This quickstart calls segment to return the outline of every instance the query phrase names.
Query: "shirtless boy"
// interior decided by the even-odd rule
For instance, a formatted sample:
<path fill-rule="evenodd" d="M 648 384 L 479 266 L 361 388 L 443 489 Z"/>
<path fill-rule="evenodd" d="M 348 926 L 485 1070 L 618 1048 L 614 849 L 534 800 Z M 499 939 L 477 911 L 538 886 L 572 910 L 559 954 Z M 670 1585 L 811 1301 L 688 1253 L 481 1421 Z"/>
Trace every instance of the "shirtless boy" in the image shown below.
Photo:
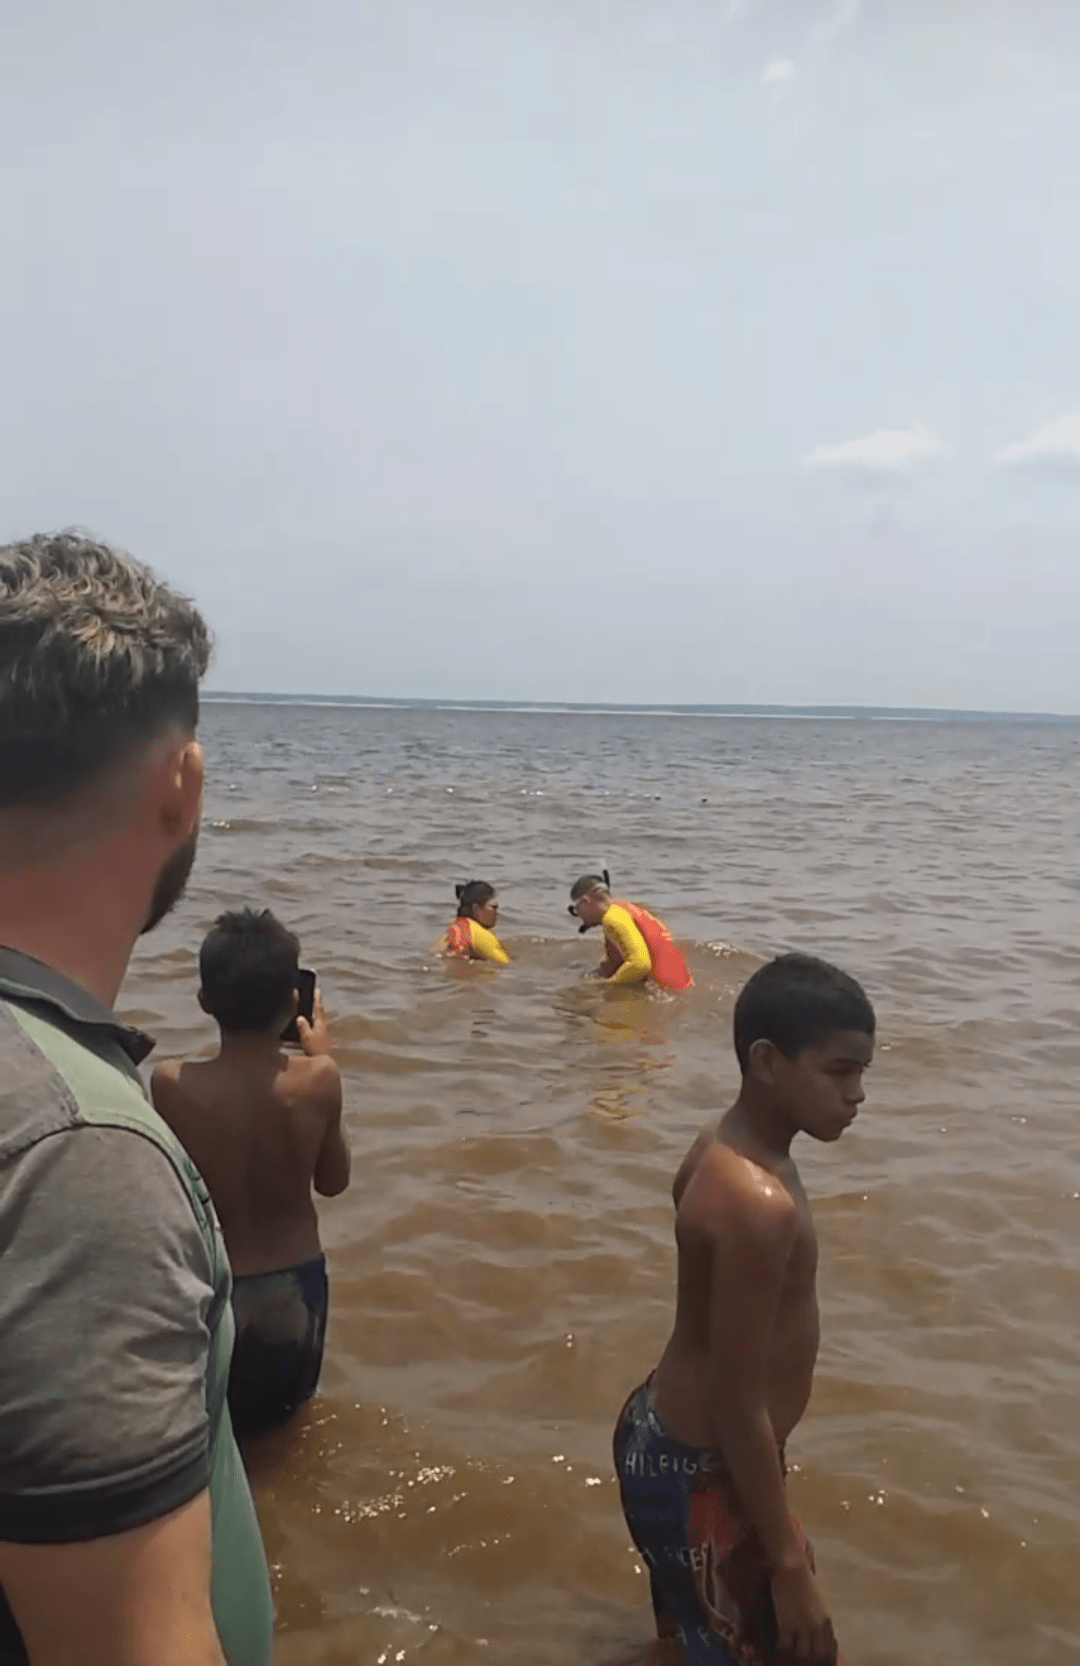
<path fill-rule="evenodd" d="M 627 1523 L 650 1572 L 658 1635 L 677 1640 L 689 1666 L 835 1666 L 839 1659 L 833 1628 L 816 1584 L 810 1547 L 786 1503 L 784 1448 L 809 1401 L 819 1339 L 816 1287 L 817 1244 L 806 1194 L 789 1150 L 798 1132 L 827 1143 L 840 1139 L 863 1101 L 863 1075 L 873 1056 L 875 1017 L 868 999 L 853 978 L 813 957 L 789 953 L 758 970 L 744 987 L 735 1006 L 734 1039 L 743 1078 L 737 1102 L 693 1145 L 673 1183 L 679 1272 L 674 1329 L 654 1375 L 628 1399 L 615 1431 L 615 1456 Z"/>
<path fill-rule="evenodd" d="M 233 1301 L 237 1336 L 227 1391 L 236 1434 L 251 1435 L 284 1422 L 315 1390 L 321 1367 L 328 1302 L 328 1284 L 312 1190 L 328 1198 L 344 1191 L 350 1180 L 350 1155 L 341 1124 L 342 1091 L 320 995 L 316 992 L 312 1023 L 298 1016 L 298 940 L 267 910 L 222 914 L 200 950 L 200 1006 L 219 1022 L 220 1050 L 211 1061 L 159 1065 L 151 1080 L 155 1106 L 183 1144 L 205 1180 L 217 1211 L 234 1274 Z M 295 1018 L 300 1052 L 282 1046 L 281 1034 Z"/>

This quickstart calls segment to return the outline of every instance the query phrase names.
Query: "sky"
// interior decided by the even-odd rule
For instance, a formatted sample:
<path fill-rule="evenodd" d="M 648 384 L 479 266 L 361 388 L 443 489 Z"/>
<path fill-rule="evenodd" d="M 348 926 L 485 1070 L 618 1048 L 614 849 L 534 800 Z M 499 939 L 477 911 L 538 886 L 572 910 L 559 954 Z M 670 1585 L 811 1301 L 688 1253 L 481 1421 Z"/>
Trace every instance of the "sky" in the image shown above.
<path fill-rule="evenodd" d="M 39 0 L 0 14 L 0 539 L 77 523 L 125 547 L 197 599 L 216 634 L 216 689 L 425 698 L 889 705 L 1080 713 L 1080 213 L 1080 7 L 1072 0 L 549 0 L 96 0 Z"/>

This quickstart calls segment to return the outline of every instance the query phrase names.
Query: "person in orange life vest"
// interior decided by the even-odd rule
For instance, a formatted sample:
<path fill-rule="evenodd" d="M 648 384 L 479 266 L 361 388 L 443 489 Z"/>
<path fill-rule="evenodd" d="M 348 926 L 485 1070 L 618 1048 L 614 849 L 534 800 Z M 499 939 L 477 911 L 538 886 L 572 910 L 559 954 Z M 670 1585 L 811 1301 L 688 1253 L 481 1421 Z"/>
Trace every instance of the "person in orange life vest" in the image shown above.
<path fill-rule="evenodd" d="M 601 875 L 582 875 L 572 887 L 570 913 L 580 919 L 582 933 L 597 925 L 602 926 L 606 941 L 606 953 L 598 974 L 612 985 L 639 984 L 650 979 L 663 988 L 674 990 L 692 986 L 693 977 L 670 933 L 662 921 L 636 903 L 612 899 L 607 870 Z"/>
<path fill-rule="evenodd" d="M 441 951 L 450 958 L 487 961 L 498 964 L 510 963 L 510 958 L 495 934 L 499 905 L 494 888 L 485 882 L 475 880 L 456 887 L 458 903 L 457 917 L 444 935 L 440 945 Z"/>

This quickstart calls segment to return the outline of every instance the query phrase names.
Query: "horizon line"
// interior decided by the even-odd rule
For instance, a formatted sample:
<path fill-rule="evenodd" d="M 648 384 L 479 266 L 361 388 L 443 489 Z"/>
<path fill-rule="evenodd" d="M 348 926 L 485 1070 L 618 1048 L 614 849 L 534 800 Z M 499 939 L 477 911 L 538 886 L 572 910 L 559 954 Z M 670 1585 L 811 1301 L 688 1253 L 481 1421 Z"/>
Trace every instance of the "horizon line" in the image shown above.
<path fill-rule="evenodd" d="M 449 697 L 332 695 L 215 689 L 203 691 L 202 698 L 205 703 L 443 710 L 536 712 L 553 714 L 616 715 L 680 715 L 825 717 L 838 719 L 939 721 L 944 720 L 1074 723 L 1080 720 L 1080 713 L 875 705 L 724 702 L 619 702 L 492 699 L 457 699 Z"/>

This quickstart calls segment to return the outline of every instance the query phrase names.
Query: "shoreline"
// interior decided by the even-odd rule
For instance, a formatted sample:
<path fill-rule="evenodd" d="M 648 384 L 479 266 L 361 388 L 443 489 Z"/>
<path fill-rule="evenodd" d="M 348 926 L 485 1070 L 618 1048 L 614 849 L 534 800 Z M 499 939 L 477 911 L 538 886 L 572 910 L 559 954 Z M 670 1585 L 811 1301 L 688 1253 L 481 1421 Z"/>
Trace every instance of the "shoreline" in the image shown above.
<path fill-rule="evenodd" d="M 202 693 L 202 704 L 269 706 L 285 706 L 290 708 L 437 711 L 490 714 L 728 718 L 776 720 L 855 722 L 1002 724 L 1021 726 L 1051 725 L 1057 727 L 1080 726 L 1080 714 L 957 709 L 861 706 L 757 704 L 641 704 L 475 700 L 276 693 L 272 692 L 216 690 Z"/>

